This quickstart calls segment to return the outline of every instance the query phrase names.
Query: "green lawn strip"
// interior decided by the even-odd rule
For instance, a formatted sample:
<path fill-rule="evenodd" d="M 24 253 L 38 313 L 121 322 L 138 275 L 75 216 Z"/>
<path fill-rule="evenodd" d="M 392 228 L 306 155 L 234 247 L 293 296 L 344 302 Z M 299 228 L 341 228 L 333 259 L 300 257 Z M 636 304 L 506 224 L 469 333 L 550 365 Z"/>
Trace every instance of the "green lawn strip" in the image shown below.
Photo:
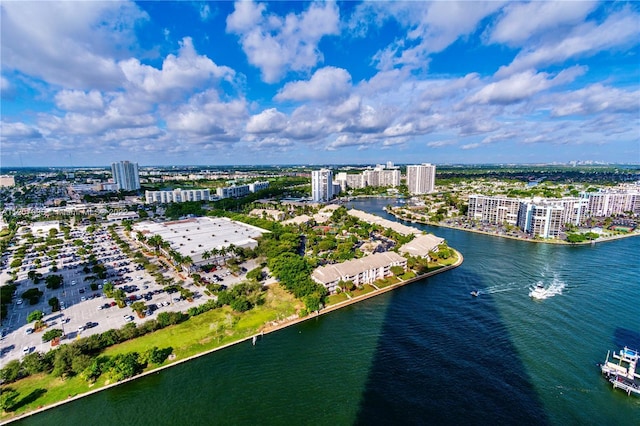
<path fill-rule="evenodd" d="M 407 271 L 407 272 L 401 275 L 402 280 L 406 280 L 414 278 L 416 276 L 415 272 L 411 271 Z"/>
<path fill-rule="evenodd" d="M 278 288 L 272 288 L 268 293 L 266 303 L 242 314 L 233 312 L 228 306 L 203 313 L 186 321 L 111 347 L 103 351 L 102 355 L 113 356 L 123 353 L 136 352 L 141 353 L 154 346 L 161 348 L 172 347 L 176 356 L 172 361 L 166 360 L 165 365 L 250 336 L 259 332 L 263 325 L 271 321 L 285 318 L 295 313 L 298 302 L 289 294 Z M 12 413 L 1 413 L 0 419 L 5 420 L 16 415 L 58 402 L 79 394 L 102 387 L 106 384 L 103 376 L 92 386 L 78 376 L 65 380 L 45 374 L 37 374 L 7 385 L 19 392 L 16 408 Z M 20 406 L 20 401 L 28 396 L 33 400 Z M 148 371 L 158 366 L 151 364 L 144 371 Z"/>
<path fill-rule="evenodd" d="M 357 289 L 352 292 L 351 293 L 352 297 L 355 297 L 363 295 L 375 290 L 376 289 L 372 286 L 368 284 L 364 284 L 362 288 Z"/>
<path fill-rule="evenodd" d="M 46 374 L 37 374 L 5 386 L 16 390 L 19 394 L 12 411 L 8 413 L 4 412 L 0 415 L 0 419 L 6 420 L 16 415 L 64 400 L 71 396 L 89 391 L 91 388 L 86 381 L 78 377 L 65 380 Z"/>
<path fill-rule="evenodd" d="M 327 306 L 333 305 L 347 300 L 349 299 L 345 293 L 337 293 L 339 294 L 334 294 L 328 297 L 327 302 Z"/>

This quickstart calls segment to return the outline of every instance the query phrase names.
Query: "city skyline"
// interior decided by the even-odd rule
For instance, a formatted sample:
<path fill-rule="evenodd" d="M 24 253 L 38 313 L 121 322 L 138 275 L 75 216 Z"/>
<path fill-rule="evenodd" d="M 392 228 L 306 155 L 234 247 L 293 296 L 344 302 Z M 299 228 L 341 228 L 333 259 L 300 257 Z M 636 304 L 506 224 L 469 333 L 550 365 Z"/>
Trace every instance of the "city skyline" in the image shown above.
<path fill-rule="evenodd" d="M 581 161 L 638 164 L 640 160 L 640 4 L 633 2 L 347 2 L 343 3 L 257 2 L 23 2 L 0 3 L 2 16 L 1 41 L 1 102 L 0 163 L 4 166 L 104 166 L 124 158 L 141 165 L 376 164 L 391 160 L 400 164 L 562 163 Z"/>

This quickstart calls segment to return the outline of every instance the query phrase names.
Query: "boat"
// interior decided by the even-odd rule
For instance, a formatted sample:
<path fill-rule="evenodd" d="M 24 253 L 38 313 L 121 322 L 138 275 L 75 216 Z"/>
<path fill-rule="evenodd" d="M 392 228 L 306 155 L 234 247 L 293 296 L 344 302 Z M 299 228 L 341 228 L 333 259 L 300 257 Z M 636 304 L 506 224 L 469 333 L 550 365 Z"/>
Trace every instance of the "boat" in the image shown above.
<path fill-rule="evenodd" d="M 600 365 L 602 373 L 612 385 L 614 389 L 618 388 L 624 390 L 629 395 L 634 394 L 640 396 L 640 374 L 636 373 L 636 368 L 640 357 L 640 353 L 636 350 L 625 347 L 617 353 L 608 351 L 606 359 L 604 363 Z M 614 361 L 609 360 L 610 356 Z"/>
<path fill-rule="evenodd" d="M 538 282 L 535 287 L 530 288 L 529 296 L 535 299 L 545 299 L 549 294 L 548 290 L 545 288 L 542 282 Z"/>
<path fill-rule="evenodd" d="M 473 290 L 475 291 L 471 291 L 470 294 L 475 297 L 479 296 L 480 292 L 477 290 Z"/>

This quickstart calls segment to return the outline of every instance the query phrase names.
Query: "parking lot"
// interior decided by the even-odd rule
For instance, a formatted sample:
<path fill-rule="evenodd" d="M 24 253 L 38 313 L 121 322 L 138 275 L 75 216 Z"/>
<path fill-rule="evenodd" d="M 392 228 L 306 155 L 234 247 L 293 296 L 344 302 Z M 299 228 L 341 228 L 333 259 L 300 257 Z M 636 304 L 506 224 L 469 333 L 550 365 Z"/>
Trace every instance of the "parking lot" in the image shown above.
<path fill-rule="evenodd" d="M 141 323 L 163 311 L 185 311 L 190 307 L 206 302 L 210 298 L 204 294 L 204 290 L 194 286 L 188 279 L 184 285 L 194 292 L 194 300 L 190 302 L 182 299 L 178 293 L 169 294 L 140 266 L 124 255 L 111 239 L 106 230 L 99 230 L 90 236 L 82 231 L 74 231 L 72 236 L 91 246 L 97 261 L 107 267 L 107 279 L 95 279 L 95 274 L 86 269 L 87 263 L 77 253 L 77 246 L 70 242 L 65 243 L 59 252 L 58 259 L 41 259 L 41 267 L 35 268 L 35 254 L 27 252 L 16 282 L 18 287 L 2 326 L 2 340 L 0 344 L 0 360 L 2 364 L 34 351 L 46 352 L 51 349 L 51 344 L 42 342 L 43 331 L 58 328 L 65 334 L 60 343 L 121 327 L 128 322 Z M 112 299 L 107 298 L 103 292 L 103 287 L 109 281 L 126 292 L 128 304 L 141 300 L 148 308 L 146 318 L 140 318 L 129 307 L 119 308 Z M 39 272 L 45 277 L 50 274 L 62 275 L 63 286 L 54 290 L 46 288 L 43 279 L 36 286 L 27 276 L 29 270 Z M 241 279 L 222 267 L 213 273 L 203 275 L 211 277 L 211 281 L 229 286 Z M 46 313 L 43 319 L 47 326 L 42 332 L 28 332 L 34 325 L 26 322 L 27 316 L 36 309 Z M 18 298 L 26 290 L 36 287 L 44 293 L 37 304 L 31 306 L 28 301 Z M 53 296 L 59 299 L 61 306 L 61 311 L 52 312 L 48 302 Z M 48 272 L 53 265 L 59 267 L 57 272 Z M 175 275 L 175 271 L 165 270 L 165 275 Z M 214 280 L 214 274 L 220 278 Z"/>

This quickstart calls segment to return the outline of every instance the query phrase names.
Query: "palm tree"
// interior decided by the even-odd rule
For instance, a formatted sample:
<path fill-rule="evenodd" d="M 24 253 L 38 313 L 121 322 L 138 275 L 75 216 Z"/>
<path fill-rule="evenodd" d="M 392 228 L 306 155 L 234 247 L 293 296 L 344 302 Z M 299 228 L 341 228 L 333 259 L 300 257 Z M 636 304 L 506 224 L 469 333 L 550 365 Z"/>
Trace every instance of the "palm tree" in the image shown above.
<path fill-rule="evenodd" d="M 153 235 L 147 239 L 147 243 L 154 247 L 156 252 L 157 252 L 164 242 L 161 236 L 159 235 Z"/>

